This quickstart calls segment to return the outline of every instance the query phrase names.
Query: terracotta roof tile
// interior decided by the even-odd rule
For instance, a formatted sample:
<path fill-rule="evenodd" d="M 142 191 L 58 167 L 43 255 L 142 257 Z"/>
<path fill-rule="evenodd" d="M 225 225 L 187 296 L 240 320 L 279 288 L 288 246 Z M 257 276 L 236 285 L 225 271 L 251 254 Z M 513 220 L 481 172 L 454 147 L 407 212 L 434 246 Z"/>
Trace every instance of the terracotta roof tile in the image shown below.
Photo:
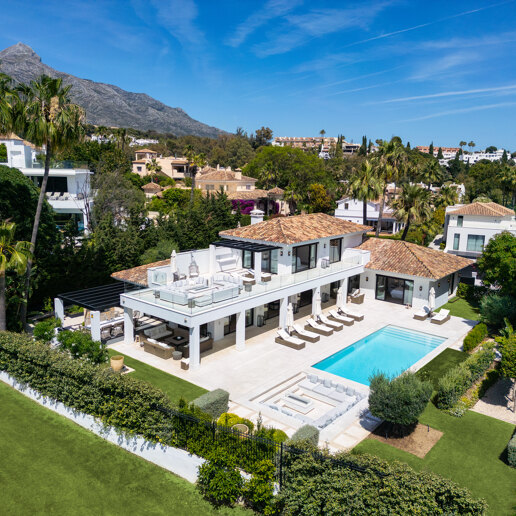
<path fill-rule="evenodd" d="M 235 177 L 235 171 L 223 170 L 214 170 L 209 170 L 201 173 L 196 179 L 197 182 L 200 181 L 216 180 L 219 181 L 241 181 L 250 182 L 248 181 L 256 182 L 257 179 L 250 177 L 242 175 L 240 180 Z"/>
<path fill-rule="evenodd" d="M 248 226 L 220 232 L 219 235 L 223 237 L 236 237 L 245 239 L 286 244 L 291 244 L 314 240 L 327 237 L 367 231 L 371 229 L 370 227 L 339 219 L 335 217 L 320 213 L 316 213 L 289 217 L 279 217 Z"/>
<path fill-rule="evenodd" d="M 400 240 L 370 238 L 356 248 L 371 251 L 371 259 L 365 268 L 435 279 L 440 279 L 470 265 L 475 262 L 471 260 Z"/>
<path fill-rule="evenodd" d="M 269 190 L 270 195 L 271 194 L 274 195 L 282 195 L 284 194 L 284 190 L 278 187 L 275 187 Z"/>
<path fill-rule="evenodd" d="M 145 191 L 161 191 L 162 189 L 160 185 L 156 183 L 151 183 L 153 182 L 145 184 L 141 188 Z"/>
<path fill-rule="evenodd" d="M 515 211 L 493 202 L 475 202 L 473 203 L 464 205 L 447 213 L 458 215 L 469 215 L 486 216 L 495 217 L 515 215 Z"/>
<path fill-rule="evenodd" d="M 150 149 L 145 149 L 145 148 L 143 149 L 135 150 L 135 154 L 138 153 L 152 153 L 157 154 L 157 151 Z"/>
<path fill-rule="evenodd" d="M 127 282 L 135 284 L 142 286 L 148 286 L 147 275 L 147 270 L 150 268 L 164 266 L 170 264 L 170 259 L 166 259 L 161 261 L 139 266 L 133 268 L 120 271 L 111 274 L 111 277 L 118 280 Z"/>
<path fill-rule="evenodd" d="M 227 195 L 229 200 L 253 200 L 267 197 L 267 191 L 260 189 L 256 189 L 252 190 L 246 190 L 233 192 L 229 192 Z"/>

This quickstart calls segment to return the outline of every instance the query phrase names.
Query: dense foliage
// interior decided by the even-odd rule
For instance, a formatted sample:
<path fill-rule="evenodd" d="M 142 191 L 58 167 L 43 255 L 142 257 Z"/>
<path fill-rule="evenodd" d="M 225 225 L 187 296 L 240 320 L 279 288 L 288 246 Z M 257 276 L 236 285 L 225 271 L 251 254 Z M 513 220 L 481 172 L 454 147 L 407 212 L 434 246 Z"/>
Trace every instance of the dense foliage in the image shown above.
<path fill-rule="evenodd" d="M 208 414 L 215 419 L 221 416 L 225 412 L 227 412 L 229 401 L 229 393 L 222 389 L 216 389 L 202 395 L 194 400 L 192 403 L 204 412 Z"/>
<path fill-rule="evenodd" d="M 319 430 L 315 427 L 311 425 L 303 425 L 295 432 L 289 440 L 288 444 L 296 446 L 302 443 L 308 442 L 314 446 L 318 446 L 319 436 Z"/>
<path fill-rule="evenodd" d="M 480 308 L 481 320 L 491 328 L 495 330 L 503 327 L 506 319 L 516 326 L 516 299 L 514 296 L 504 295 L 500 295 L 493 293 L 483 297 L 480 303 Z"/>
<path fill-rule="evenodd" d="M 516 434 L 514 434 L 509 442 L 507 447 L 508 457 L 508 462 L 511 467 L 516 468 Z"/>
<path fill-rule="evenodd" d="M 395 378 L 390 378 L 382 373 L 375 374 L 370 380 L 369 409 L 372 415 L 402 428 L 417 423 L 419 417 L 426 407 L 431 396 L 433 388 L 430 382 L 421 380 L 413 373 L 408 371 Z"/>
<path fill-rule="evenodd" d="M 66 330 L 59 333 L 57 337 L 60 348 L 69 352 L 71 357 L 76 358 L 74 359 L 82 358 L 94 364 L 101 364 L 107 362 L 108 358 L 108 354 L 106 346 L 102 342 L 93 340 L 90 331 L 86 329 L 76 331 Z"/>
<path fill-rule="evenodd" d="M 476 347 L 486 338 L 487 334 L 487 327 L 484 323 L 480 323 L 470 330 L 466 336 L 463 341 L 463 351 L 471 351 Z"/>

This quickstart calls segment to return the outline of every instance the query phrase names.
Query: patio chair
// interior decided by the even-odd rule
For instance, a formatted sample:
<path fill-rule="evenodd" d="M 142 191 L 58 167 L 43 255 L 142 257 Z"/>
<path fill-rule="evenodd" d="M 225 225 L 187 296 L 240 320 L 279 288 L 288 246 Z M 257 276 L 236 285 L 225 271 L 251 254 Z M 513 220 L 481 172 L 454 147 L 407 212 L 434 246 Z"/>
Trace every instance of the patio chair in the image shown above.
<path fill-rule="evenodd" d="M 417 320 L 425 320 L 430 316 L 432 312 L 428 306 L 425 306 L 413 314 L 413 318 Z"/>
<path fill-rule="evenodd" d="M 329 318 L 330 318 L 347 326 L 352 326 L 354 323 L 354 319 L 348 316 L 342 315 L 337 312 L 337 310 L 331 309 L 333 310 L 329 310 Z"/>
<path fill-rule="evenodd" d="M 114 338 L 115 338 L 123 334 L 124 333 L 123 324 L 124 323 L 120 323 L 114 325 L 111 330 L 111 337 Z"/>
<path fill-rule="evenodd" d="M 351 303 L 356 304 L 361 304 L 364 302 L 365 294 L 366 293 L 361 293 L 360 290 L 355 290 L 351 295 Z"/>
<path fill-rule="evenodd" d="M 434 315 L 431 319 L 431 323 L 439 324 L 439 325 L 443 324 L 449 320 L 450 318 L 450 314 L 449 310 L 443 309 L 438 313 Z"/>
<path fill-rule="evenodd" d="M 303 349 L 305 346 L 305 341 L 298 338 L 290 335 L 283 329 L 279 329 L 277 332 L 277 337 L 275 338 L 275 342 L 297 350 Z"/>
<path fill-rule="evenodd" d="M 101 340 L 104 341 L 109 340 L 111 337 L 111 326 L 107 326 L 103 328 L 101 328 Z"/>
<path fill-rule="evenodd" d="M 336 331 L 341 331 L 343 328 L 343 323 L 330 320 L 326 315 L 322 314 L 318 316 L 319 321 L 323 324 L 331 328 Z"/>
<path fill-rule="evenodd" d="M 334 330 L 330 327 L 319 323 L 312 318 L 308 318 L 306 322 L 305 330 L 311 331 L 324 336 L 328 336 L 332 335 L 333 331 Z"/>
<path fill-rule="evenodd" d="M 341 307 L 338 309 L 338 313 L 344 316 L 350 317 L 351 318 L 358 322 L 363 320 L 364 318 L 364 314 L 356 311 L 350 308 L 345 307 Z"/>
<path fill-rule="evenodd" d="M 320 335 L 310 331 L 307 331 L 295 324 L 293 326 L 294 333 L 300 338 L 308 342 L 316 342 L 320 340 Z"/>

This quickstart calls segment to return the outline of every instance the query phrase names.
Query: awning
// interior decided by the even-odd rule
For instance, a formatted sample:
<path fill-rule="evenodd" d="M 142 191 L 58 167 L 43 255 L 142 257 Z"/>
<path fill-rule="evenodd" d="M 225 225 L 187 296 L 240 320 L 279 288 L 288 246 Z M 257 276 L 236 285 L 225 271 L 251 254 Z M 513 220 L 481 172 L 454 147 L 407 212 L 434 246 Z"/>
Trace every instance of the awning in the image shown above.
<path fill-rule="evenodd" d="M 220 247 L 226 247 L 230 248 L 250 251 L 255 252 L 261 252 L 268 251 L 281 248 L 279 246 L 269 245 L 243 241 L 237 240 L 233 240 L 226 239 L 214 242 L 211 244 Z"/>
<path fill-rule="evenodd" d="M 117 281 L 113 283 L 96 287 L 60 294 L 57 297 L 62 299 L 66 304 L 77 305 L 90 310 L 97 311 L 101 311 L 116 306 L 120 306 L 120 294 L 124 293 L 126 289 L 124 282 Z M 131 284 L 131 291 L 138 288 Z"/>

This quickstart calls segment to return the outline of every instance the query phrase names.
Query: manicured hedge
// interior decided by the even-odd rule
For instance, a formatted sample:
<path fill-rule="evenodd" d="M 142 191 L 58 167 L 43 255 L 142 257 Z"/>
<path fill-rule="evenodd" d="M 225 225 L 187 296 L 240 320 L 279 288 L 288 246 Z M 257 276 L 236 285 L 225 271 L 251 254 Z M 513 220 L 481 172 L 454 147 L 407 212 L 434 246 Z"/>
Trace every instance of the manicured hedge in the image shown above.
<path fill-rule="evenodd" d="M 513 467 L 514 468 L 516 468 L 516 432 L 512 437 L 508 444 L 507 451 L 508 449 L 508 459 L 509 465 Z"/>
<path fill-rule="evenodd" d="M 316 427 L 309 425 L 303 425 L 291 437 L 288 442 L 289 445 L 296 445 L 300 443 L 308 442 L 315 446 L 317 446 L 319 438 L 319 431 Z"/>
<path fill-rule="evenodd" d="M 463 362 L 454 368 L 450 370 L 439 380 L 435 402 L 438 408 L 443 409 L 448 409 L 457 403 L 460 398 L 487 370 L 493 361 L 495 354 L 492 346 L 485 346 L 477 352 L 470 356 Z"/>
<path fill-rule="evenodd" d="M 216 389 L 202 395 L 194 400 L 193 403 L 203 411 L 211 415 L 215 419 L 219 418 L 224 413 L 228 411 L 229 398 L 229 394 L 227 391 L 220 389 Z"/>
<path fill-rule="evenodd" d="M 480 323 L 470 330 L 464 339 L 463 344 L 463 351 L 470 351 L 477 347 L 487 336 L 487 327 L 484 323 Z"/>

